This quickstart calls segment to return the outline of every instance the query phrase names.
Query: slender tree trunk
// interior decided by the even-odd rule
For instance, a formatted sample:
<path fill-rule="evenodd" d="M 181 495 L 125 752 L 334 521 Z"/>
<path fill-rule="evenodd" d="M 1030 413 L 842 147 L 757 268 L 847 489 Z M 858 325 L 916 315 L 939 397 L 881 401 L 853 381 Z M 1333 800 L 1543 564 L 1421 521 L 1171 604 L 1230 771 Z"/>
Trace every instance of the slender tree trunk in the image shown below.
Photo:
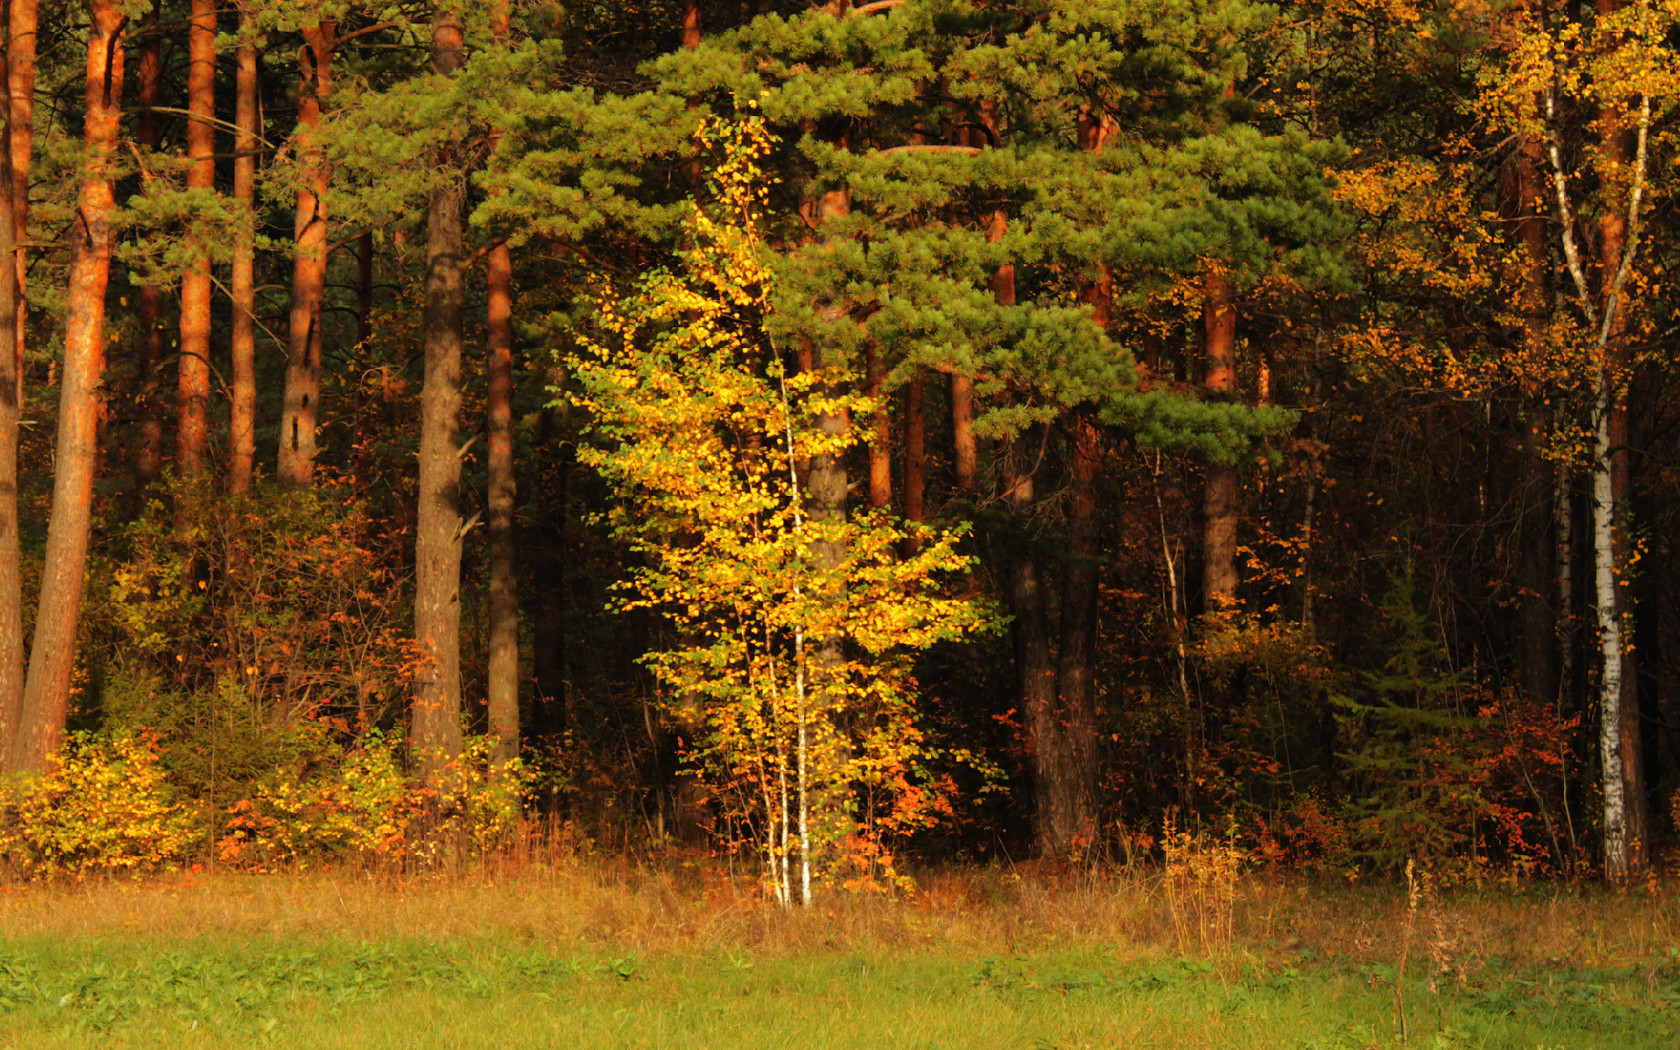
<path fill-rule="evenodd" d="M 198 477 L 205 470 L 208 451 L 208 412 L 210 397 L 210 363 L 212 280 L 208 249 L 197 230 L 188 234 L 197 257 L 182 277 L 177 415 L 177 466 L 183 478 Z M 187 175 L 187 188 L 206 193 L 213 192 L 215 184 L 214 147 L 214 105 L 216 6 L 214 0 L 191 0 L 189 32 L 188 105 L 187 145 L 190 164 Z"/>
<path fill-rule="evenodd" d="M 508 759 L 518 755 L 520 729 L 518 695 L 519 627 L 514 553 L 516 492 L 512 403 L 513 391 L 512 261 L 509 247 L 503 242 L 492 249 L 487 260 L 488 336 L 487 388 L 489 580 L 489 642 L 487 691 L 489 730 L 497 741 L 497 758 Z M 500 0 L 493 11 L 493 29 L 498 43 L 506 42 L 509 32 L 509 13 L 507 0 Z M 657 733 L 651 711 L 645 710 L 650 738 L 657 744 Z"/>
<path fill-rule="evenodd" d="M 463 294 L 463 181 L 453 179 L 430 194 L 427 213 L 427 267 L 423 335 L 425 368 L 421 402 L 416 559 L 415 631 L 426 662 L 417 676 L 411 740 L 425 778 L 433 781 L 461 749 L 461 709 L 459 644 L 462 523 L 459 512 L 460 451 L 457 446 L 460 391 Z M 463 27 L 456 15 L 439 11 L 432 24 L 431 59 L 434 72 L 452 77 L 464 58 Z M 443 171 L 458 161 L 453 148 L 445 146 L 433 162 Z"/>
<path fill-rule="evenodd" d="M 918 373 L 906 383 L 904 407 L 904 454 L 903 515 L 906 520 L 916 522 L 925 521 L 925 438 L 926 416 L 925 404 L 926 388 L 925 376 Z M 919 548 L 917 537 L 911 536 L 904 541 L 903 552 L 906 557 L 914 554 Z"/>
<path fill-rule="evenodd" d="M 150 283 L 138 289 L 138 311 L 142 330 L 138 368 L 138 423 L 135 452 L 135 472 L 142 485 L 155 481 L 161 472 L 163 463 L 163 409 L 159 396 L 159 372 L 165 352 L 166 291 Z M 149 183 L 154 177 L 149 169 L 161 146 L 162 125 L 155 108 L 161 99 L 162 67 L 162 36 L 156 4 L 142 17 L 136 94 L 139 108 L 137 139 L 142 154 L 146 161 L 141 178 Z"/>
<path fill-rule="evenodd" d="M 1095 840 L 1098 823 L 1096 791 L 1097 783 L 1096 665 L 1098 646 L 1098 605 L 1101 550 L 1098 493 L 1104 453 L 1101 432 L 1088 409 L 1071 414 L 1068 425 L 1070 444 L 1069 562 L 1063 580 L 1056 683 L 1062 752 L 1058 796 L 1052 808 L 1056 820 L 1048 839 L 1041 830 L 1040 847 L 1051 847 L 1053 856 L 1075 855 Z"/>
<path fill-rule="evenodd" d="M 1630 247 L 1627 220 L 1628 189 L 1611 189 L 1598 219 L 1602 307 L 1606 320 L 1596 392 L 1596 420 L 1593 464 L 1595 580 L 1603 664 L 1601 683 L 1601 756 L 1604 772 L 1606 874 L 1617 883 L 1641 874 L 1645 868 L 1647 839 L 1636 681 L 1621 634 L 1621 618 L 1630 611 L 1626 588 L 1621 586 L 1620 569 L 1627 562 L 1624 530 L 1616 526 L 1613 518 L 1628 496 L 1630 474 L 1626 380 L 1630 364 L 1626 341 L 1626 303 L 1617 302 L 1616 276 Z M 1600 111 L 1601 164 L 1623 177 L 1634 161 L 1623 100 L 1613 100 Z M 1623 0 L 1598 0 L 1598 13 L 1607 16 L 1624 5 Z"/>
<path fill-rule="evenodd" d="M 878 400 L 881 407 L 871 413 L 869 421 L 873 439 L 868 448 L 868 500 L 870 509 L 884 511 L 890 509 L 892 497 L 891 456 L 891 435 L 885 385 L 887 368 L 878 346 L 871 342 L 865 349 L 866 393 L 870 398 Z"/>
<path fill-rule="evenodd" d="M 1204 500 L 1203 560 L 1204 564 L 1204 611 L 1216 612 L 1232 607 L 1236 603 L 1237 575 L 1235 560 L 1237 523 L 1240 504 L 1237 470 L 1234 465 L 1209 462 Z M 1228 273 L 1215 268 L 1207 276 L 1204 320 L 1206 367 L 1204 390 L 1211 399 L 1230 399 L 1236 392 L 1235 359 L 1236 316 L 1231 282 Z"/>
<path fill-rule="evenodd" d="M 255 365 L 255 182 L 260 135 L 258 100 L 259 80 L 255 22 L 248 0 L 240 4 L 241 43 L 237 52 L 234 182 L 234 198 L 242 213 L 233 254 L 230 290 L 233 302 L 230 339 L 231 371 L 230 451 L 228 487 L 232 493 L 246 493 L 252 485 L 255 459 L 256 374 Z"/>
<path fill-rule="evenodd" d="M 1520 586 L 1518 640 L 1519 680 L 1530 703 L 1545 704 L 1555 699 L 1557 687 L 1557 620 L 1552 600 L 1555 553 L 1554 515 L 1551 508 L 1555 473 L 1545 454 L 1551 425 L 1550 403 L 1540 382 L 1530 377 L 1543 366 L 1550 318 L 1549 255 L 1546 243 L 1546 203 L 1541 142 L 1531 137 L 1524 140 L 1515 155 L 1519 234 L 1523 249 L 1520 264 L 1521 301 L 1524 317 L 1524 350 L 1526 358 L 1519 408 L 1521 476 L 1518 504 L 1520 510 L 1518 576 Z"/>
<path fill-rule="evenodd" d="M 1006 581 L 1016 673 L 1017 699 L 1032 749 L 1032 776 L 1036 804 L 1035 827 L 1038 848 L 1043 857 L 1066 858 L 1073 850 L 1074 802 L 1066 762 L 1064 731 L 1057 713 L 1057 685 L 1040 564 L 1028 545 L 1023 541 L 1009 557 Z M 1017 439 L 1005 456 L 1005 501 L 1017 518 L 1023 522 L 1029 519 L 1036 498 L 1031 468 L 1032 453 Z"/>
<path fill-rule="evenodd" d="M 54 489 L 35 632 L 24 697 L 20 729 L 12 751 L 11 768 L 22 771 L 39 771 L 59 746 L 67 717 L 78 618 L 91 520 L 91 506 L 100 380 L 103 367 L 105 304 L 112 244 L 111 217 L 115 204 L 111 180 L 118 140 L 124 66 L 119 34 L 125 19 L 118 0 L 89 0 L 90 27 L 86 72 L 85 167 L 74 220 L 67 233 L 74 246 L 68 285 L 65 348 Z"/>
<path fill-rule="evenodd" d="M 17 292 L 14 280 L 0 280 L 0 771 L 4 770 L 21 722 L 24 685 L 24 653 L 21 557 L 19 537 L 18 456 L 20 419 L 18 363 L 15 351 Z M 0 259 L 12 258 L 16 248 L 15 204 L 10 191 L 11 151 L 0 149 L 0 186 L 8 189 L 0 197 Z M 0 83 L 6 79 L 6 54 L 0 49 Z"/>
<path fill-rule="evenodd" d="M 303 28 L 304 46 L 300 53 L 300 75 L 297 153 L 304 175 L 298 194 L 294 222 L 296 257 L 294 263 L 289 345 L 290 355 L 285 381 L 276 477 L 284 485 L 303 486 L 310 483 L 316 458 L 327 255 L 327 217 L 324 199 L 330 181 L 330 164 L 317 140 L 323 102 L 330 93 L 332 82 L 331 65 L 336 37 L 336 22 L 325 19 Z"/>
<path fill-rule="evenodd" d="M 34 0 L 11 0 L 8 14 L 9 36 L 7 45 L 8 85 L 10 113 L 9 145 L 11 156 L 13 205 L 17 247 L 15 251 L 16 294 L 15 353 L 18 363 L 19 400 L 21 405 L 22 361 L 25 349 L 27 317 L 27 263 L 28 221 L 30 208 L 29 189 L 32 165 L 34 94 L 36 77 L 38 2 Z"/>

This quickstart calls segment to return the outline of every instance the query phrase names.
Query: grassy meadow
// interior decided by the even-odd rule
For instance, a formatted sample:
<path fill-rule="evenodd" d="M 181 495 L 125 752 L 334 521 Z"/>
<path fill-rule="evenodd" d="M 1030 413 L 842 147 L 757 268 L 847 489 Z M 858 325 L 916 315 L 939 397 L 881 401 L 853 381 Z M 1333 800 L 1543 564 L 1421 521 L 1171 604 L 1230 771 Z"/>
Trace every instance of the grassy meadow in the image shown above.
<path fill-rule="evenodd" d="M 698 862 L 647 867 L 583 863 L 400 882 L 345 873 L 298 876 L 194 875 L 156 881 L 12 886 L 0 891 L 0 1047 L 180 1047 L 987 1048 L 1367 1047 L 1664 1048 L 1680 1047 L 1680 906 L 1670 885 L 1619 894 L 1552 886 L 1407 897 L 1404 890 L 1245 877 L 1229 914 L 1144 875 L 994 868 L 928 873 L 900 900 L 835 896 L 807 913 L 784 914 L 761 900 L 753 881 Z"/>

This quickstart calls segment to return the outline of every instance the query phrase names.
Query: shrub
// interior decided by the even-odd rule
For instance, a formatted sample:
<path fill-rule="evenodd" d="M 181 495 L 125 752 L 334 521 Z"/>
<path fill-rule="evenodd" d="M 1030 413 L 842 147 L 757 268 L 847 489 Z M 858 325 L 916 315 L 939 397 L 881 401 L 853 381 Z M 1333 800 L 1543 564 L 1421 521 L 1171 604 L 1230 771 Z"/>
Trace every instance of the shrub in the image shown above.
<path fill-rule="evenodd" d="M 126 871 L 143 872 L 172 867 L 182 859 L 198 837 L 192 821 L 167 781 L 155 737 L 120 736 L 104 742 L 88 734 L 73 734 L 43 775 L 0 782 L 0 810 L 5 818 L 0 827 L 0 855 L 21 871 L 34 876 Z"/>
<path fill-rule="evenodd" d="M 240 800 L 227 810 L 226 831 L 217 846 L 221 861 L 261 871 L 283 866 L 300 867 L 324 860 L 355 858 L 367 863 L 436 863 L 444 858 L 445 846 L 457 846 L 479 856 L 501 845 L 519 824 L 532 775 L 519 758 L 496 763 L 487 738 L 469 738 L 460 758 L 446 767 L 436 787 L 414 785 L 403 768 L 401 742 L 373 731 L 336 765 L 308 778 L 285 774 L 270 778 L 249 798 Z"/>

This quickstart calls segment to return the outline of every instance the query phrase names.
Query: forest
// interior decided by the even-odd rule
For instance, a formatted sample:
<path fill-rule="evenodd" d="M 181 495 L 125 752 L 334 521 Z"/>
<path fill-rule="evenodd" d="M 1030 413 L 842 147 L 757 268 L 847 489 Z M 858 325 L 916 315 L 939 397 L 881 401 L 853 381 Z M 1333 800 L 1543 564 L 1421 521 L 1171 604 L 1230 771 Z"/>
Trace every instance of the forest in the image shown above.
<path fill-rule="evenodd" d="M 1223 864 L 1349 879 L 1585 879 L 1639 885 L 1664 868 L 1680 812 L 1680 436 L 1671 347 L 1680 333 L 1680 215 L 1669 192 L 1680 153 L 1680 5 L 1670 0 L 1278 0 L 624 0 L 155 0 L 8 0 L 0 249 L 0 482 L 0 860 L 16 877 L 213 865 L 261 873 L 335 864 L 451 865 L 537 838 L 582 850 L 730 858 L 784 906 L 831 892 L 896 892 L 931 865 L 998 861 Z"/>

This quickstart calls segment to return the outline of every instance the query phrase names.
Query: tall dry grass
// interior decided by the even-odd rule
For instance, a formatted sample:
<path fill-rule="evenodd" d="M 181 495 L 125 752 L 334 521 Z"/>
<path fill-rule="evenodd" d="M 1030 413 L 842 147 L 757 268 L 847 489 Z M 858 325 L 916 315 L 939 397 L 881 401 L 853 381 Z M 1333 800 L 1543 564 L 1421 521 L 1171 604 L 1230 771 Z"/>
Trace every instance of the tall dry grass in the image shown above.
<path fill-rule="evenodd" d="M 556 949 L 597 945 L 652 955 L 726 950 L 778 956 L 813 952 L 932 951 L 982 956 L 1046 950 L 1098 950 L 1122 956 L 1177 956 L 1183 947 L 1164 876 L 1156 872 L 1027 865 L 942 868 L 918 873 L 915 891 L 895 899 L 833 892 L 808 911 L 783 911 L 765 899 L 756 877 L 700 856 L 638 861 L 615 857 L 495 861 L 454 874 L 410 877 L 343 870 L 293 875 L 191 874 L 143 882 L 118 880 L 0 886 L 0 938 L 58 941 L 127 937 L 166 942 L 225 939 L 485 942 Z M 1620 966 L 1663 959 L 1680 938 L 1680 908 L 1673 883 L 1618 893 L 1540 884 L 1513 891 L 1440 893 L 1433 903 L 1439 923 L 1453 931 L 1456 956 L 1524 965 Z M 1392 961 L 1409 917 L 1405 888 L 1337 885 L 1251 873 L 1219 891 L 1232 894 L 1229 953 L 1265 959 L 1300 957 Z"/>

